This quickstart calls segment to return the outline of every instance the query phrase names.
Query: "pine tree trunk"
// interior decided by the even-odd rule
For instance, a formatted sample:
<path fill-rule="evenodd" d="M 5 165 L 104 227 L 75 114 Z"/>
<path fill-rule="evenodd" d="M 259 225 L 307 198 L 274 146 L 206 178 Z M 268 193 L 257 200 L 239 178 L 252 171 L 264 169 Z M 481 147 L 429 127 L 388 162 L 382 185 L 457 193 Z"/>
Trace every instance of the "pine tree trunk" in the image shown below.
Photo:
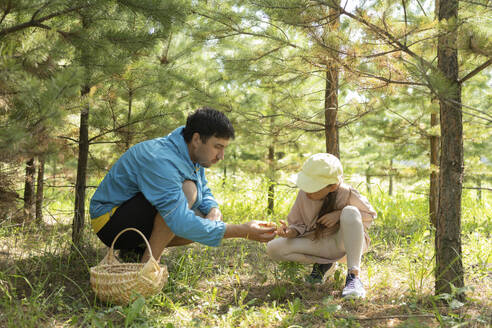
<path fill-rule="evenodd" d="M 225 187 L 227 180 L 227 168 L 226 164 L 224 164 L 223 171 L 223 175 L 222 186 Z"/>
<path fill-rule="evenodd" d="M 35 169 L 34 158 L 30 158 L 26 163 L 25 185 L 24 190 L 24 203 L 25 221 L 30 222 L 34 219 L 34 212 L 35 182 L 34 184 L 35 178 Z"/>
<path fill-rule="evenodd" d="M 236 152 L 234 151 L 232 155 L 232 156 L 234 160 L 234 164 L 232 168 L 232 176 L 234 182 L 235 180 L 236 175 L 237 161 L 237 157 L 238 157 Z"/>
<path fill-rule="evenodd" d="M 39 158 L 38 170 L 37 179 L 36 202 L 36 222 L 40 225 L 43 221 L 42 210 L 43 202 L 44 194 L 43 196 L 44 190 L 44 176 L 45 160 L 45 156 L 43 155 L 42 154 Z"/>
<path fill-rule="evenodd" d="M 461 87 L 458 81 L 458 62 L 456 45 L 457 37 L 456 26 L 446 27 L 441 31 L 438 43 L 438 67 L 450 84 L 446 94 L 439 94 L 440 106 L 441 143 L 439 191 L 439 200 L 436 235 L 437 242 L 436 257 L 436 273 L 435 294 L 452 293 L 451 283 L 457 288 L 464 287 L 461 241 L 461 204 L 463 169 L 463 133 L 461 103 Z M 442 23 L 449 19 L 457 19 L 458 13 L 458 0 L 439 0 L 438 17 Z M 462 299 L 464 295 L 458 296 Z"/>
<path fill-rule="evenodd" d="M 132 109 L 133 93 L 131 89 L 129 92 L 128 112 L 127 115 L 127 125 L 126 129 L 127 133 L 126 132 L 125 146 L 125 150 L 127 150 L 130 148 L 132 135 L 131 132 L 131 124 L 130 126 L 132 111 Z"/>
<path fill-rule="evenodd" d="M 389 187 L 388 194 L 391 196 L 393 193 L 393 163 L 393 159 L 391 159 L 390 162 L 389 180 Z"/>
<path fill-rule="evenodd" d="M 324 110 L 325 108 L 325 129 L 326 149 L 327 153 L 330 153 L 340 158 L 339 147 L 339 135 L 337 123 L 338 105 L 338 80 L 339 70 L 335 60 L 339 53 L 334 52 L 331 54 L 332 58 L 327 64 L 326 78 L 325 99 Z M 340 17 L 338 10 L 331 8 L 329 10 L 330 22 L 329 27 L 330 31 L 337 30 L 339 25 Z M 337 6 L 339 2 L 337 1 Z"/>
<path fill-rule="evenodd" d="M 477 199 L 480 203 L 482 199 L 482 188 L 481 190 L 482 185 L 480 175 L 477 179 L 477 188 L 478 186 L 477 193 Z"/>
<path fill-rule="evenodd" d="M 57 161 L 56 156 L 53 156 L 52 171 L 52 182 L 53 186 L 56 186 L 57 178 Z"/>
<path fill-rule="evenodd" d="M 72 240 L 75 246 L 80 246 L 84 226 L 85 210 L 85 202 L 86 180 L 88 156 L 89 147 L 88 132 L 89 110 L 90 108 L 87 102 L 85 106 L 81 112 L 79 132 L 79 148 L 76 183 L 75 188 L 75 210 L 72 231 Z M 83 87 L 81 95 L 83 97 L 89 93 L 90 87 L 86 85 Z"/>
<path fill-rule="evenodd" d="M 270 214 L 274 212 L 274 204 L 275 188 L 274 173 L 275 175 L 274 150 L 274 146 L 270 145 L 268 149 L 269 150 L 268 155 L 268 159 L 269 169 L 270 175 L 268 183 L 268 203 L 267 210 Z"/>
<path fill-rule="evenodd" d="M 435 135 L 430 137 L 430 166 L 431 170 L 430 179 L 429 202 L 429 216 L 433 227 L 437 227 L 436 223 L 437 221 L 438 202 L 439 186 L 439 173 L 438 169 L 439 165 L 439 136 Z M 431 116 L 431 127 L 435 127 L 438 123 L 438 115 L 434 113 Z"/>

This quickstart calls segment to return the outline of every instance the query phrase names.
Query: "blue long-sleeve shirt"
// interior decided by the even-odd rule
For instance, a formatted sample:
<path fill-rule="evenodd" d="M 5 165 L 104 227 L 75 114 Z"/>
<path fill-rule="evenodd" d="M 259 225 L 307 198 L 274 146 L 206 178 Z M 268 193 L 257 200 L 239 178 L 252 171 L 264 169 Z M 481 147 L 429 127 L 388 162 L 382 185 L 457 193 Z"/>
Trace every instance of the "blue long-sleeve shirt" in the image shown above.
<path fill-rule="evenodd" d="M 146 141 L 136 144 L 123 154 L 113 166 L 103 180 L 92 197 L 90 204 L 90 216 L 94 219 L 110 211 L 141 191 L 146 199 L 156 208 L 172 231 L 178 236 L 210 246 L 219 246 L 225 231 L 225 224 L 221 221 L 214 221 L 197 216 L 193 210 L 197 209 L 206 214 L 214 207 L 219 207 L 207 185 L 204 168 L 198 164 L 194 164 L 190 158 L 187 145 L 182 134 L 183 127 L 179 127 L 167 136 Z M 197 191 L 197 199 L 190 211 L 185 195 L 182 189 L 182 185 L 185 180 L 191 180 L 196 183 Z"/>

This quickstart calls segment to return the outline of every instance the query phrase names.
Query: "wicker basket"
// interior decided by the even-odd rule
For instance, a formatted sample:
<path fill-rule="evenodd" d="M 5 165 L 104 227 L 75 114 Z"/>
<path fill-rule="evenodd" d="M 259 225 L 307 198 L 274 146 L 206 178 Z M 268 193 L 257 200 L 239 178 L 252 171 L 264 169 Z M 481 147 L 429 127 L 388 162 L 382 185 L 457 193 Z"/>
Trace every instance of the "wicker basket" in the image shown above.
<path fill-rule="evenodd" d="M 127 304 L 131 301 L 133 297 L 139 294 L 145 297 L 153 295 L 159 292 L 163 287 L 167 281 L 168 277 L 167 267 L 158 263 L 153 257 L 151 248 L 146 238 L 139 230 L 132 228 L 128 228 L 123 230 L 115 237 L 107 254 L 99 264 L 90 268 L 90 281 L 92 288 L 99 299 L 103 301 L 107 301 L 116 304 Z M 150 258 L 146 263 L 122 263 L 117 260 L 114 255 L 114 244 L 121 234 L 129 230 L 133 230 L 142 236 L 149 250 Z"/>

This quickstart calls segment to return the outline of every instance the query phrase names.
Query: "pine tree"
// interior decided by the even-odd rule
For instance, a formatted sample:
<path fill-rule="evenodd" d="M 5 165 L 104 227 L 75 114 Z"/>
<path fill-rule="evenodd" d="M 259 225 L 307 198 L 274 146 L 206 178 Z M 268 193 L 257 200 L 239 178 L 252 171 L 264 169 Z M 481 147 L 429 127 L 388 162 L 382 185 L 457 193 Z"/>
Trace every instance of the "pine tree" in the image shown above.
<path fill-rule="evenodd" d="M 461 31 L 471 32 L 469 26 L 465 21 L 458 21 L 458 1 L 440 1 L 438 7 L 439 29 L 435 29 L 434 24 L 430 25 L 430 31 L 437 32 L 426 37 L 422 24 L 425 19 L 416 15 L 403 2 L 404 25 L 391 21 L 391 17 L 399 17 L 394 10 L 395 15 L 391 15 L 391 10 L 400 9 L 390 4 L 376 2 L 367 8 L 358 8 L 355 13 L 349 12 L 333 3 L 329 4 L 340 9 L 342 14 L 352 18 L 377 39 L 387 44 L 389 48 L 384 54 L 399 51 L 407 57 L 404 71 L 419 84 L 426 87 L 433 96 L 438 98 L 440 103 L 441 141 L 439 192 L 439 204 L 437 213 L 436 256 L 437 261 L 436 280 L 436 293 L 451 291 L 451 283 L 458 287 L 463 287 L 463 274 L 460 236 L 461 200 L 463 165 L 463 151 L 461 86 L 463 82 L 474 76 L 492 63 L 489 58 L 459 80 L 459 65 L 457 52 L 458 38 L 464 38 L 469 40 L 466 35 L 459 35 Z M 438 36 L 438 61 L 437 68 L 427 57 L 429 52 L 421 46 L 435 41 Z M 484 38 L 472 33 L 469 49 L 478 53 L 471 41 L 487 43 Z M 390 81 L 379 74 L 370 73 L 373 78 Z M 374 9 L 385 14 L 374 18 Z M 414 23 L 416 28 L 412 31 L 410 27 Z M 486 44 L 485 49 L 491 49 Z M 420 10 L 425 13 L 424 8 Z"/>
<path fill-rule="evenodd" d="M 45 151 L 53 136 L 47 127 L 57 126 L 64 115 L 60 106 L 74 91 L 70 80 L 74 78 L 72 72 L 63 71 L 61 63 L 63 49 L 57 47 L 56 42 L 51 42 L 57 33 L 51 29 L 49 25 L 64 16 L 68 15 L 82 6 L 88 5 L 73 2 L 69 5 L 60 1 L 7 1 L 0 4 L 0 109 L 0 120 L 2 127 L 0 131 L 0 157 L 7 167 L 15 167 L 20 162 L 36 157 Z M 29 187 L 23 199 L 27 199 L 26 208 L 31 208 L 31 200 L 30 191 Z"/>
<path fill-rule="evenodd" d="M 457 34 L 458 0 L 439 0 L 438 17 L 441 27 L 437 50 L 438 60 L 438 67 L 446 82 L 446 90 L 439 93 L 441 137 L 440 173 L 439 186 L 439 205 L 437 213 L 436 246 L 436 284 L 435 289 L 436 293 L 452 293 L 451 285 L 461 289 L 464 285 L 464 277 L 461 242 L 461 203 L 463 172 L 463 128 L 461 106 L 461 85 L 458 80 L 459 69 L 458 58 L 458 52 L 456 46 Z M 465 297 L 461 294 L 457 296 L 463 301 Z"/>
<path fill-rule="evenodd" d="M 72 237 L 75 246 L 80 246 L 85 218 L 85 207 L 87 167 L 89 151 L 89 116 L 91 112 L 91 90 L 110 75 L 124 71 L 125 64 L 137 50 L 152 47 L 156 41 L 167 36 L 174 17 L 179 15 L 179 7 L 173 2 L 162 3 L 157 1 L 149 0 L 147 1 L 122 1 L 116 5 L 110 1 L 101 1 L 97 3 L 97 7 L 86 8 L 79 11 L 79 24 L 73 25 L 72 33 L 76 36 L 71 40 L 79 59 L 78 64 L 83 73 L 83 82 L 81 86 L 81 93 L 82 109 L 80 113 L 80 126 L 78 140 L 78 153 L 75 204 Z M 136 21 L 139 27 L 138 33 L 132 29 L 132 24 Z M 151 18 L 158 28 L 148 25 L 147 18 Z M 116 25 L 112 22 L 116 16 L 121 23 Z"/>

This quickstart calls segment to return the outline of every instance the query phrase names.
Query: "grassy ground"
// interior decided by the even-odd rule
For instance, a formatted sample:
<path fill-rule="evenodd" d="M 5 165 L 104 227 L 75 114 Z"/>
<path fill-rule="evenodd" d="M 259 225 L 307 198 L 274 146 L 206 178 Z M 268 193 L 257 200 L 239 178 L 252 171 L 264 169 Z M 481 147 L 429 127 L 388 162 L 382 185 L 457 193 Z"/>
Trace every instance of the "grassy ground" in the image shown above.
<path fill-rule="evenodd" d="M 0 327 L 389 327 L 462 327 L 488 327 L 491 323 L 492 309 L 491 266 L 492 196 L 477 202 L 473 193 L 465 193 L 463 201 L 463 260 L 466 272 L 466 303 L 459 302 L 454 295 L 433 295 L 433 234 L 428 227 L 427 201 L 424 195 L 398 195 L 391 197 L 377 191 L 370 198 L 379 215 L 371 229 L 372 247 L 364 257 L 362 279 L 368 292 L 366 300 L 346 301 L 340 298 L 345 272 L 344 265 L 325 285 L 311 285 L 303 281 L 309 271 L 309 267 L 292 263 L 272 263 L 265 254 L 265 245 L 245 240 L 225 240 L 220 248 L 212 248 L 196 245 L 165 250 L 163 258 L 169 269 L 169 281 L 161 293 L 149 299 L 138 299 L 128 306 L 114 306 L 98 302 L 90 288 L 88 268 L 96 264 L 106 253 L 106 248 L 87 230 L 85 245 L 79 251 L 70 251 L 71 225 L 59 218 L 71 216 L 59 211 L 71 207 L 70 200 L 60 196 L 48 208 L 53 224 L 24 226 L 15 226 L 8 222 L 0 223 Z M 265 213 L 264 187 L 259 183 L 239 181 L 222 187 L 219 180 L 213 190 L 221 203 L 226 220 L 237 223 L 252 219 L 278 220 L 285 217 L 295 196 L 295 190 L 284 189 L 276 198 L 276 215 L 268 217 Z"/>

